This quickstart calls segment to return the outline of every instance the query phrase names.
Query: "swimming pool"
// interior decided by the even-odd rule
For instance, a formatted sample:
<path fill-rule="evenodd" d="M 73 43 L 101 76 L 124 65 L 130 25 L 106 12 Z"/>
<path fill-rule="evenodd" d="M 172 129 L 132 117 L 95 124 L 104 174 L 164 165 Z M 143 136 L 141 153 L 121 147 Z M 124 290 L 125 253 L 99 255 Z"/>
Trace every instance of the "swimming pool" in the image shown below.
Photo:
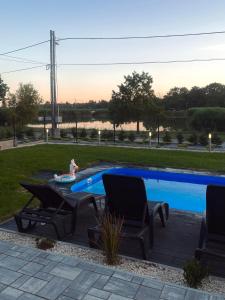
<path fill-rule="evenodd" d="M 74 184 L 71 188 L 72 192 L 83 191 L 98 194 L 105 194 L 104 188 L 102 180 L 102 176 L 104 173 L 134 176 L 142 177 L 144 179 L 148 200 L 164 201 L 168 202 L 171 208 L 196 212 L 203 212 L 206 206 L 205 202 L 206 196 L 206 188 L 208 184 L 225 185 L 225 177 L 221 176 L 213 176 L 196 174 L 160 171 L 156 170 L 151 170 L 119 167 L 105 170 Z"/>

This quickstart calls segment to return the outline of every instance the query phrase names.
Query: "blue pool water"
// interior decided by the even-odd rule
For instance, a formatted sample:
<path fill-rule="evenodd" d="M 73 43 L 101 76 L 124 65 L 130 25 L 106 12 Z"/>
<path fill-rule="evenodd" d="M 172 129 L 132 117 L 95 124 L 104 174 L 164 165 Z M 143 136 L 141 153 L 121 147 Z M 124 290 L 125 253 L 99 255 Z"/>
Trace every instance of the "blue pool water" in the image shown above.
<path fill-rule="evenodd" d="M 144 179 L 148 200 L 163 201 L 168 202 L 171 208 L 196 212 L 204 212 L 206 205 L 206 188 L 208 184 L 225 185 L 225 177 L 221 176 L 213 176 L 184 173 L 167 172 L 163 171 L 149 170 L 129 168 L 113 168 L 98 173 L 73 185 L 70 189 L 74 192 L 79 191 L 84 191 L 97 194 L 105 194 L 102 178 L 102 174 L 106 173 L 109 174 L 116 174 L 134 176 L 142 177 Z"/>

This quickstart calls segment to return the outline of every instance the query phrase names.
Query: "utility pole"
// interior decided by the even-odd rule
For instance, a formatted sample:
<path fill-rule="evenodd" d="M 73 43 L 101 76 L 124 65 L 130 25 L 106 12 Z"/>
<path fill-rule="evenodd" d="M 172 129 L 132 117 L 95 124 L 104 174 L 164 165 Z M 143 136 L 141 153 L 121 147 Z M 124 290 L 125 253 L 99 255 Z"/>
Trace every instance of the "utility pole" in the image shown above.
<path fill-rule="evenodd" d="M 56 115 L 57 106 L 56 91 L 56 67 L 55 50 L 56 46 L 55 33 L 54 31 L 50 30 L 50 84 L 51 98 L 52 118 L 52 136 L 55 137 L 56 135 L 57 124 Z"/>

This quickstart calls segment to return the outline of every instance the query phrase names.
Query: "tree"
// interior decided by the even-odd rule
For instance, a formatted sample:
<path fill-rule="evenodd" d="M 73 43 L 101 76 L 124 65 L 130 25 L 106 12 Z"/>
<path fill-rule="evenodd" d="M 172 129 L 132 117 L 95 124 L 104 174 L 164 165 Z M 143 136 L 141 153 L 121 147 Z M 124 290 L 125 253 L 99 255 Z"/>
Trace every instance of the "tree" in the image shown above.
<path fill-rule="evenodd" d="M 189 92 L 187 88 L 183 87 L 181 88 L 175 87 L 171 89 L 170 90 L 164 97 L 164 104 L 166 109 L 171 110 L 182 110 L 187 108 L 187 104 L 188 96 Z"/>
<path fill-rule="evenodd" d="M 0 76 L 0 102 L 1 100 L 4 106 L 5 104 L 5 98 L 6 94 L 9 90 L 9 86 L 8 88 L 7 84 L 5 84 L 1 78 Z"/>
<path fill-rule="evenodd" d="M 214 106 L 223 107 L 225 106 L 225 85 L 218 83 L 212 83 L 203 88 L 206 100 L 205 106 L 209 106 L 216 107 Z"/>
<path fill-rule="evenodd" d="M 41 99 L 38 92 L 33 86 L 32 84 L 22 84 L 21 82 L 18 89 L 15 94 L 10 94 L 10 96 L 8 102 L 8 106 L 11 110 L 11 114 L 14 119 L 16 119 L 16 124 L 20 125 L 21 126 L 25 125 L 32 121 L 37 117 L 38 113 L 38 107 L 41 102 Z"/>
<path fill-rule="evenodd" d="M 140 74 L 136 72 L 131 73 L 133 74 L 124 77 L 124 83 L 118 86 L 119 90 L 118 92 L 113 91 L 111 100 L 109 104 L 109 111 L 111 118 L 112 122 L 117 125 L 127 122 L 135 121 L 137 124 L 137 132 L 139 132 L 139 125 L 142 120 L 146 110 L 150 111 L 154 107 L 153 102 L 155 98 L 154 92 L 152 89 L 153 78 L 147 73 L 143 72 Z"/>
<path fill-rule="evenodd" d="M 225 108 L 219 107 L 204 107 L 200 108 L 193 108 L 188 110 L 187 113 L 189 125 L 192 128 L 196 130 L 207 131 L 205 132 L 211 131 L 211 132 L 216 130 L 219 131 L 224 131 L 225 129 L 225 121 L 224 123 L 225 117 Z"/>
<path fill-rule="evenodd" d="M 225 85 L 218 83 L 212 83 L 202 88 L 195 86 L 189 90 L 184 87 L 178 88 L 180 87 L 174 87 L 165 95 L 163 99 L 164 105 L 167 110 L 185 110 L 189 108 L 196 107 L 225 107 Z"/>

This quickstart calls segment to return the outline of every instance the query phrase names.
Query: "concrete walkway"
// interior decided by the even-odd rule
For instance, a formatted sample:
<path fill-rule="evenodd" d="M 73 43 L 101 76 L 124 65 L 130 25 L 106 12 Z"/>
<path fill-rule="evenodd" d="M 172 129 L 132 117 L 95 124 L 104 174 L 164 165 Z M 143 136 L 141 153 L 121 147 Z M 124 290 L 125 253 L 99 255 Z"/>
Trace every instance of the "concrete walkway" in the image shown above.
<path fill-rule="evenodd" d="M 7 300 L 15 299 L 24 300 L 36 300 L 47 299 L 70 300 L 74 299 L 81 300 L 99 300 L 103 299 L 114 300 L 128 300 L 132 299 L 143 300 L 159 299 L 214 300 L 221 300 L 225 298 L 217 295 L 212 295 L 195 290 L 165 283 L 145 277 L 140 277 L 133 274 L 114 270 L 114 269 L 91 263 L 88 263 L 83 260 L 66 256 L 49 253 L 38 249 L 15 245 L 11 243 L 0 241 L 0 300 Z"/>

